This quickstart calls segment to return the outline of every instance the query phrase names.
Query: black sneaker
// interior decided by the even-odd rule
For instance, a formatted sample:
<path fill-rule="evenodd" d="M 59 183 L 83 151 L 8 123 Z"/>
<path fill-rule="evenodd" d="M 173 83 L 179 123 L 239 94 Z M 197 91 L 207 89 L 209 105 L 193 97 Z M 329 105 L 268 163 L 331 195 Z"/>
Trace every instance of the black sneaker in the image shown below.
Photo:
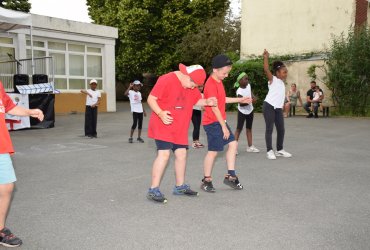
<path fill-rule="evenodd" d="M 8 247 L 17 247 L 21 245 L 22 244 L 22 240 L 17 237 L 13 234 L 11 232 L 8 228 L 3 228 L 0 232 L 0 245 L 2 245 Z"/>
<path fill-rule="evenodd" d="M 154 200 L 152 201 L 163 203 L 167 203 L 167 199 L 164 196 L 160 191 L 158 187 L 156 188 L 149 188 L 147 195 L 147 198 L 150 200 Z"/>
<path fill-rule="evenodd" d="M 138 137 L 137 140 L 138 142 L 143 143 L 144 143 L 144 140 L 140 137 Z"/>
<path fill-rule="evenodd" d="M 180 195 L 195 196 L 199 196 L 199 193 L 192 190 L 191 190 L 189 185 L 185 184 L 184 184 L 180 186 L 175 186 L 173 190 L 173 194 L 176 195 Z"/>
<path fill-rule="evenodd" d="M 128 142 L 129 140 L 129 143 L 133 143 L 133 138 L 129 138 Z"/>
<path fill-rule="evenodd" d="M 316 113 L 315 112 L 314 118 L 319 118 L 318 114 Z"/>
<path fill-rule="evenodd" d="M 217 190 L 213 187 L 212 181 L 207 181 L 204 179 L 202 179 L 201 189 L 207 192 L 209 192 L 213 193 Z"/>
<path fill-rule="evenodd" d="M 224 184 L 225 184 L 233 188 L 234 189 L 238 190 L 242 190 L 243 188 L 243 187 L 239 181 L 237 176 L 226 175 L 224 179 Z"/>
<path fill-rule="evenodd" d="M 307 118 L 312 118 L 313 117 L 313 113 L 309 113 L 306 117 Z"/>

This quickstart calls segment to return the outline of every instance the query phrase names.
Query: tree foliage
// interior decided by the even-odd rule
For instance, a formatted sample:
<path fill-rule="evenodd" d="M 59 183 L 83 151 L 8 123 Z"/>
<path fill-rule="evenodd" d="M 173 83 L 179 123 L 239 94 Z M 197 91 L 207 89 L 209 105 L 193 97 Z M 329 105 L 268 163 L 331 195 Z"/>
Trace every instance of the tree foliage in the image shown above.
<path fill-rule="evenodd" d="M 24 12 L 29 13 L 29 12 L 31 8 L 31 4 L 27 1 L 29 0 L 1 0 L 0 3 L 0 7 L 13 10 L 20 11 Z"/>
<path fill-rule="evenodd" d="M 199 29 L 190 32 L 182 38 L 182 42 L 178 45 L 177 50 L 180 60 L 186 63 L 191 63 L 195 62 L 207 67 L 209 71 L 210 63 L 213 56 L 222 53 L 230 53 L 239 54 L 241 30 L 240 25 L 241 23 L 239 18 L 235 19 L 229 15 L 225 16 L 216 16 L 208 20 L 204 23 L 200 25 Z"/>
<path fill-rule="evenodd" d="M 195 30 L 202 23 L 209 19 L 218 15 L 224 15 L 228 7 L 228 0 L 126 0 L 87 0 L 88 7 L 90 16 L 95 23 L 105 25 L 116 27 L 119 29 L 119 36 L 116 49 L 116 66 L 117 78 L 120 80 L 130 80 L 145 73 L 161 74 L 175 68 L 179 60 L 178 54 L 176 52 L 177 46 L 182 40 L 183 36 L 189 32 Z"/>
<path fill-rule="evenodd" d="M 370 82 L 370 28 L 366 26 L 359 28 L 350 28 L 348 36 L 343 35 L 334 38 L 331 45 L 329 57 L 326 63 L 328 67 L 327 72 L 327 82 L 326 84 L 333 94 L 333 98 L 338 106 L 339 112 L 346 113 L 349 111 L 354 115 L 366 116 L 369 112 Z"/>

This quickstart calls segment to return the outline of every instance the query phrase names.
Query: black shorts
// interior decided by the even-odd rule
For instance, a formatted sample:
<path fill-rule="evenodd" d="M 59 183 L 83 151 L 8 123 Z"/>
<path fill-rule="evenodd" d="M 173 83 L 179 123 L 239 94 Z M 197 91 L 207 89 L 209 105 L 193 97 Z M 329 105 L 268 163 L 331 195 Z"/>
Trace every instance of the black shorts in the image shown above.
<path fill-rule="evenodd" d="M 178 149 L 181 148 L 183 148 L 188 149 L 188 145 L 186 145 L 174 144 L 174 143 L 161 140 L 155 140 L 156 146 L 157 146 L 157 150 L 172 150 L 173 152 Z"/>
<path fill-rule="evenodd" d="M 246 122 L 246 129 L 252 129 L 252 126 L 254 117 L 254 113 L 253 111 L 249 114 L 248 115 L 241 113 L 238 109 L 238 116 L 237 125 L 237 129 L 241 131 L 243 128 L 244 122 Z"/>

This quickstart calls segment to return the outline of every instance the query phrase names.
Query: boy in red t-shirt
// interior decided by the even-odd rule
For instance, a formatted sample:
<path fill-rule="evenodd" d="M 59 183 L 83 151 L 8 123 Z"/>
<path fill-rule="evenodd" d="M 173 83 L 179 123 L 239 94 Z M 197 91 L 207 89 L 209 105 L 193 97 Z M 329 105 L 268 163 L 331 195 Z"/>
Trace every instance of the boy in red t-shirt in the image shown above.
<path fill-rule="evenodd" d="M 213 96 L 207 99 L 202 99 L 201 94 L 197 87 L 204 84 L 206 74 L 202 66 L 198 65 L 186 66 L 180 63 L 179 71 L 171 72 L 160 77 L 148 97 L 147 102 L 153 111 L 149 120 L 148 133 L 149 137 L 155 139 L 157 150 L 157 156 L 153 163 L 152 174 L 152 182 L 147 195 L 148 199 L 158 202 L 166 203 L 168 201 L 159 190 L 159 186 L 165 169 L 169 159 L 171 149 L 174 153 L 175 157 L 175 164 L 176 184 L 173 190 L 173 194 L 178 195 L 198 196 L 198 193 L 190 189 L 190 186 L 185 183 L 186 156 L 188 147 L 188 131 L 194 105 L 205 106 L 207 105 L 212 106 L 218 105 L 216 100 Z"/>
<path fill-rule="evenodd" d="M 207 192 L 215 192 L 215 188 L 213 187 L 211 174 L 215 159 L 216 159 L 218 152 L 223 151 L 225 145 L 229 145 L 226 154 L 227 167 L 228 172 L 224 179 L 224 183 L 235 189 L 243 189 L 243 187 L 239 181 L 235 171 L 235 165 L 237 146 L 237 142 L 226 121 L 225 103 L 251 103 L 253 99 L 246 97 L 240 97 L 234 98 L 226 97 L 225 89 L 222 82 L 228 75 L 232 67 L 232 62 L 226 55 L 217 55 L 212 60 L 212 66 L 213 70 L 205 85 L 204 92 L 204 97 L 207 98 L 213 96 L 217 98 L 218 106 L 216 107 L 206 107 L 203 117 L 203 124 L 206 132 L 208 144 L 208 151 L 204 161 L 204 177 L 202 180 L 201 188 Z"/>
<path fill-rule="evenodd" d="M 8 130 L 5 121 L 5 113 L 17 116 L 31 116 L 37 118 L 42 121 L 44 116 L 41 110 L 37 109 L 26 109 L 20 106 L 16 106 L 8 95 L 6 93 L 0 80 L 0 244 L 9 247 L 15 247 L 21 245 L 22 241 L 12 233 L 9 229 L 5 227 L 5 223 L 7 212 L 9 207 L 16 178 L 10 156 L 14 151 Z"/>

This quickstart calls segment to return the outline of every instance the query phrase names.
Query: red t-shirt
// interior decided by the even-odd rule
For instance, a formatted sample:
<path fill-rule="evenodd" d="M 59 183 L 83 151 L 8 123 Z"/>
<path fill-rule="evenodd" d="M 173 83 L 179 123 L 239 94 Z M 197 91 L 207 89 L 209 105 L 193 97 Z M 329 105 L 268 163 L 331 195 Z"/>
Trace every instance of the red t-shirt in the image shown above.
<path fill-rule="evenodd" d="M 13 153 L 14 153 L 14 151 L 10 137 L 6 124 L 5 119 L 5 113 L 6 113 L 15 107 L 15 105 L 9 96 L 6 94 L 1 81 L 0 82 L 0 154 Z"/>
<path fill-rule="evenodd" d="M 161 140 L 181 145 L 188 145 L 188 131 L 192 115 L 193 106 L 201 99 L 201 94 L 197 88 L 192 89 L 184 88 L 175 73 L 171 72 L 160 77 L 152 90 L 150 94 L 158 98 L 157 102 L 162 110 L 171 112 L 173 119 L 173 124 L 165 125 L 159 117 L 153 111 L 149 120 L 148 133 L 149 137 L 157 140 Z"/>
<path fill-rule="evenodd" d="M 207 99 L 211 97 L 216 97 L 218 102 L 218 107 L 221 113 L 223 119 L 226 120 L 225 104 L 226 102 L 226 95 L 224 87 L 222 81 L 218 82 L 211 76 L 207 79 L 207 80 L 205 84 L 204 91 L 204 98 Z M 218 121 L 213 111 L 212 112 L 212 107 L 207 107 L 206 105 L 205 110 L 203 114 L 202 124 L 207 125 Z"/>

